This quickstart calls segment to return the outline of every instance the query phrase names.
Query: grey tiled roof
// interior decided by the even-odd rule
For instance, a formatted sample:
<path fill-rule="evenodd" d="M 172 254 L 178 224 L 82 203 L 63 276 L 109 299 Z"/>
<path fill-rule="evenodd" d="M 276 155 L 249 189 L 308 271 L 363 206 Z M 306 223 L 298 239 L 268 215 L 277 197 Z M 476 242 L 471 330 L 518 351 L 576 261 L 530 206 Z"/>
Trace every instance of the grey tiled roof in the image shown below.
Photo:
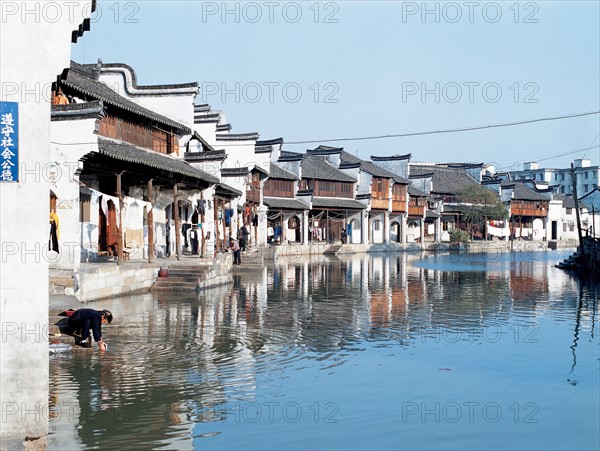
<path fill-rule="evenodd" d="M 278 161 L 299 161 L 303 159 L 304 158 L 304 154 L 288 151 L 282 150 L 280 154 L 280 157 Z"/>
<path fill-rule="evenodd" d="M 62 84 L 72 89 L 96 100 L 102 100 L 106 105 L 110 105 L 148 119 L 186 132 L 191 134 L 191 129 L 185 125 L 145 108 L 134 102 L 120 95 L 111 88 L 95 79 L 93 73 L 90 69 L 86 69 L 76 63 L 72 62 L 71 67 L 68 71 L 66 79 L 62 80 Z"/>
<path fill-rule="evenodd" d="M 224 177 L 242 176 L 246 176 L 249 172 L 249 168 L 247 167 L 236 167 L 234 168 L 221 168 L 221 176 Z"/>
<path fill-rule="evenodd" d="M 224 183 L 218 183 L 216 186 L 216 194 L 223 194 L 233 196 L 241 196 L 243 192 L 239 190 Z"/>
<path fill-rule="evenodd" d="M 202 152 L 187 152 L 183 155 L 186 161 L 208 161 L 225 160 L 226 156 L 225 150 L 221 149 L 222 150 L 206 150 Z"/>
<path fill-rule="evenodd" d="M 255 145 L 255 153 L 269 153 L 273 151 L 273 146 L 271 145 Z"/>
<path fill-rule="evenodd" d="M 262 202 L 266 205 L 271 209 L 284 209 L 303 210 L 307 210 L 309 209 L 308 205 L 296 199 L 292 198 L 284 198 L 264 197 Z"/>
<path fill-rule="evenodd" d="M 248 133 L 244 133 L 230 134 L 232 133 L 224 134 L 216 134 L 215 139 L 218 141 L 237 141 L 252 140 L 256 140 L 259 138 L 259 134 L 255 132 Z"/>
<path fill-rule="evenodd" d="M 361 159 L 345 151 L 341 151 L 341 160 L 343 163 L 354 164 L 360 164 L 360 169 L 372 175 L 377 177 L 388 178 L 394 179 L 397 183 L 408 184 L 409 181 L 400 176 L 373 163 L 369 161 Z"/>
<path fill-rule="evenodd" d="M 290 180 L 299 180 L 299 177 L 290 172 L 289 172 L 285 170 L 279 166 L 273 163 L 270 163 L 270 174 L 269 178 L 283 179 Z"/>
<path fill-rule="evenodd" d="M 410 185 L 408 189 L 408 194 L 412 196 L 419 197 L 428 197 L 428 194 Z"/>
<path fill-rule="evenodd" d="M 409 152 L 409 154 L 401 155 L 395 154 L 397 155 L 387 156 L 373 156 L 372 154 L 371 159 L 374 161 L 390 161 L 405 160 L 409 160 L 413 157 L 412 156 Z"/>
<path fill-rule="evenodd" d="M 342 172 L 327 162 L 324 158 L 316 156 L 305 156 L 302 161 L 302 179 L 315 179 L 339 181 L 350 182 L 357 182 L 354 178 Z"/>
<path fill-rule="evenodd" d="M 572 196 L 570 196 L 562 194 L 553 194 L 553 198 L 556 200 L 561 200 L 562 202 L 562 207 L 567 208 L 575 208 L 575 202 Z"/>
<path fill-rule="evenodd" d="M 336 147 L 320 145 L 317 148 L 313 149 L 308 149 L 307 152 L 309 154 L 318 154 L 322 155 L 329 154 L 341 153 L 343 151 L 343 147 Z"/>
<path fill-rule="evenodd" d="M 219 179 L 203 171 L 193 167 L 180 158 L 172 157 L 156 152 L 143 149 L 127 143 L 113 141 L 99 138 L 98 143 L 99 153 L 114 159 L 151 167 L 162 170 L 167 171 L 202 180 L 211 183 L 219 183 Z"/>
<path fill-rule="evenodd" d="M 232 127 L 232 125 L 230 124 L 221 124 L 216 126 L 216 131 L 218 132 L 227 131 L 231 131 Z"/>
<path fill-rule="evenodd" d="M 201 123 L 217 123 L 219 122 L 221 118 L 221 114 L 218 112 L 211 112 L 207 113 L 199 113 L 195 114 L 194 119 L 194 123 L 198 124 Z"/>
<path fill-rule="evenodd" d="M 360 202 L 353 199 L 341 198 L 334 198 L 314 197 L 312 202 L 313 208 L 330 208 L 353 209 L 365 209 L 366 205 Z"/>
<path fill-rule="evenodd" d="M 433 185 L 432 192 L 442 194 L 448 194 L 455 195 L 474 185 L 480 184 L 470 176 L 464 169 L 425 165 L 414 165 L 409 165 L 410 177 L 423 175 L 432 173 Z"/>
<path fill-rule="evenodd" d="M 260 140 L 256 142 L 257 147 L 258 146 L 269 145 L 275 145 L 279 144 L 280 145 L 284 143 L 284 142 L 283 138 L 276 138 L 274 139 L 264 140 Z"/>
<path fill-rule="evenodd" d="M 197 88 L 199 83 L 195 82 L 172 84 L 141 85 L 137 84 L 137 75 L 131 66 L 123 63 L 101 63 L 102 72 L 115 72 L 110 69 L 125 69 L 131 73 L 131 84 L 133 88 L 141 93 L 156 89 L 169 89 L 192 88 Z M 98 67 L 94 62 L 93 64 L 84 64 L 81 66 L 91 69 Z"/>
<path fill-rule="evenodd" d="M 198 104 L 194 105 L 194 112 L 207 112 L 211 110 L 211 106 L 209 104 L 205 103 L 206 104 Z"/>
<path fill-rule="evenodd" d="M 80 103 L 71 103 L 64 105 L 51 105 L 51 120 L 55 121 L 92 118 L 98 118 L 104 114 L 104 108 L 102 100 L 95 100 L 95 101 Z"/>
<path fill-rule="evenodd" d="M 517 182 L 513 182 L 509 183 L 504 183 L 501 185 L 502 189 L 508 189 L 512 188 L 513 192 L 512 198 L 516 200 L 536 201 L 549 200 L 549 197 L 542 194 L 527 186 L 523 183 Z"/>

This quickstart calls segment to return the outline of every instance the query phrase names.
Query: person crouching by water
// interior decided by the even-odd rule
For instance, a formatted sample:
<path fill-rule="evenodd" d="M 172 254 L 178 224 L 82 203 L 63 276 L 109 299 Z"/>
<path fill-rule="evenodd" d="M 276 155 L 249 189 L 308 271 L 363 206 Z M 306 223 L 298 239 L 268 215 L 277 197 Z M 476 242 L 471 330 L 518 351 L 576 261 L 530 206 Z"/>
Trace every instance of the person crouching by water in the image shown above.
<path fill-rule="evenodd" d="M 83 308 L 75 311 L 69 319 L 69 325 L 74 332 L 80 332 L 80 338 L 76 340 L 76 344 L 85 347 L 91 347 L 91 342 L 89 342 L 90 328 L 92 331 L 94 339 L 98 344 L 100 350 L 105 351 L 107 347 L 106 344 L 102 340 L 101 324 L 109 324 L 113 321 L 113 316 L 111 312 L 107 310 L 98 311 L 93 309 Z"/>
<path fill-rule="evenodd" d="M 240 248 L 238 241 L 233 239 L 234 238 L 230 238 L 229 247 L 229 248 L 233 253 L 234 259 L 233 264 L 236 265 L 241 265 Z"/>

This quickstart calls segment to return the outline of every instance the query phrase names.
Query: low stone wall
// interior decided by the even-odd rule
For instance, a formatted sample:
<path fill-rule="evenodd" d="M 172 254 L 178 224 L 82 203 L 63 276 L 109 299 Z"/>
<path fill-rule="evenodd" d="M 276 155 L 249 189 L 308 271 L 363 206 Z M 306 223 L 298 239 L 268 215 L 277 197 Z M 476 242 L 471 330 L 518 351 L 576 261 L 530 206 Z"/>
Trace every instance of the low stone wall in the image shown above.
<path fill-rule="evenodd" d="M 86 302 L 129 294 L 147 291 L 152 285 L 159 272 L 160 264 L 142 264 L 135 263 L 131 264 L 123 264 L 119 266 L 115 264 L 87 264 L 82 266 L 79 272 L 79 288 L 75 293 L 76 297 L 82 302 Z"/>
<path fill-rule="evenodd" d="M 330 252 L 339 255 L 359 253 L 402 252 L 444 252 L 453 251 L 474 253 L 479 252 L 511 252 L 511 241 L 475 241 L 468 244 L 427 242 L 421 243 L 410 243 L 364 244 L 327 244 L 323 243 L 304 245 L 292 244 L 286 245 L 265 247 L 260 249 L 265 258 L 290 257 L 304 255 L 322 255 Z M 547 241 L 534 241 L 516 240 L 512 245 L 512 251 L 548 251 L 554 249 L 571 249 L 577 247 L 577 243 L 572 240 L 553 242 L 551 247 Z"/>

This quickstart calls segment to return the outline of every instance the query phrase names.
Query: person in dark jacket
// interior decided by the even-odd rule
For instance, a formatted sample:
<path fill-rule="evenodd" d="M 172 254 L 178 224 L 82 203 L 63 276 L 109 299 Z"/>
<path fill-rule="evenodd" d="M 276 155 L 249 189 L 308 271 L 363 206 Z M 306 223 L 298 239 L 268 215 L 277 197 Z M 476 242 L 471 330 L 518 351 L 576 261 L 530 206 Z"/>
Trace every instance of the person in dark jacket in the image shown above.
<path fill-rule="evenodd" d="M 80 338 L 76 343 L 85 347 L 91 347 L 91 343 L 87 343 L 91 330 L 95 341 L 98 343 L 100 350 L 106 350 L 106 345 L 102 340 L 101 324 L 112 323 L 113 316 L 111 312 L 107 310 L 98 311 L 93 309 L 83 308 L 75 311 L 69 319 L 69 324 L 74 332 L 80 332 Z"/>

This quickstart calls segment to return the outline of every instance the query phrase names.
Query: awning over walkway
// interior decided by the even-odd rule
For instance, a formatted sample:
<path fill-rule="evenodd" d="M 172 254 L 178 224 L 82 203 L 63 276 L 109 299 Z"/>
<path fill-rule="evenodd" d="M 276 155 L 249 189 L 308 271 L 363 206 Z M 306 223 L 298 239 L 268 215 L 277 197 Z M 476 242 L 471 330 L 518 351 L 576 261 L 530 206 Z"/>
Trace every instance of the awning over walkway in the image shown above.
<path fill-rule="evenodd" d="M 282 209 L 291 210 L 308 210 L 309 206 L 302 202 L 292 198 L 282 198 L 264 197 L 263 202 L 271 210 L 273 209 L 278 210 Z"/>
<path fill-rule="evenodd" d="M 362 210 L 368 207 L 360 202 L 353 199 L 337 198 L 331 198 L 313 197 L 312 205 L 314 209 L 333 209 Z"/>
<path fill-rule="evenodd" d="M 212 184 L 218 183 L 220 179 L 190 165 L 183 160 L 177 157 L 171 157 L 161 153 L 148 150 L 138 147 L 128 143 L 120 142 L 99 138 L 98 143 L 98 147 L 99 153 L 113 159 L 138 165 L 170 172 L 188 177 L 197 179 Z"/>

